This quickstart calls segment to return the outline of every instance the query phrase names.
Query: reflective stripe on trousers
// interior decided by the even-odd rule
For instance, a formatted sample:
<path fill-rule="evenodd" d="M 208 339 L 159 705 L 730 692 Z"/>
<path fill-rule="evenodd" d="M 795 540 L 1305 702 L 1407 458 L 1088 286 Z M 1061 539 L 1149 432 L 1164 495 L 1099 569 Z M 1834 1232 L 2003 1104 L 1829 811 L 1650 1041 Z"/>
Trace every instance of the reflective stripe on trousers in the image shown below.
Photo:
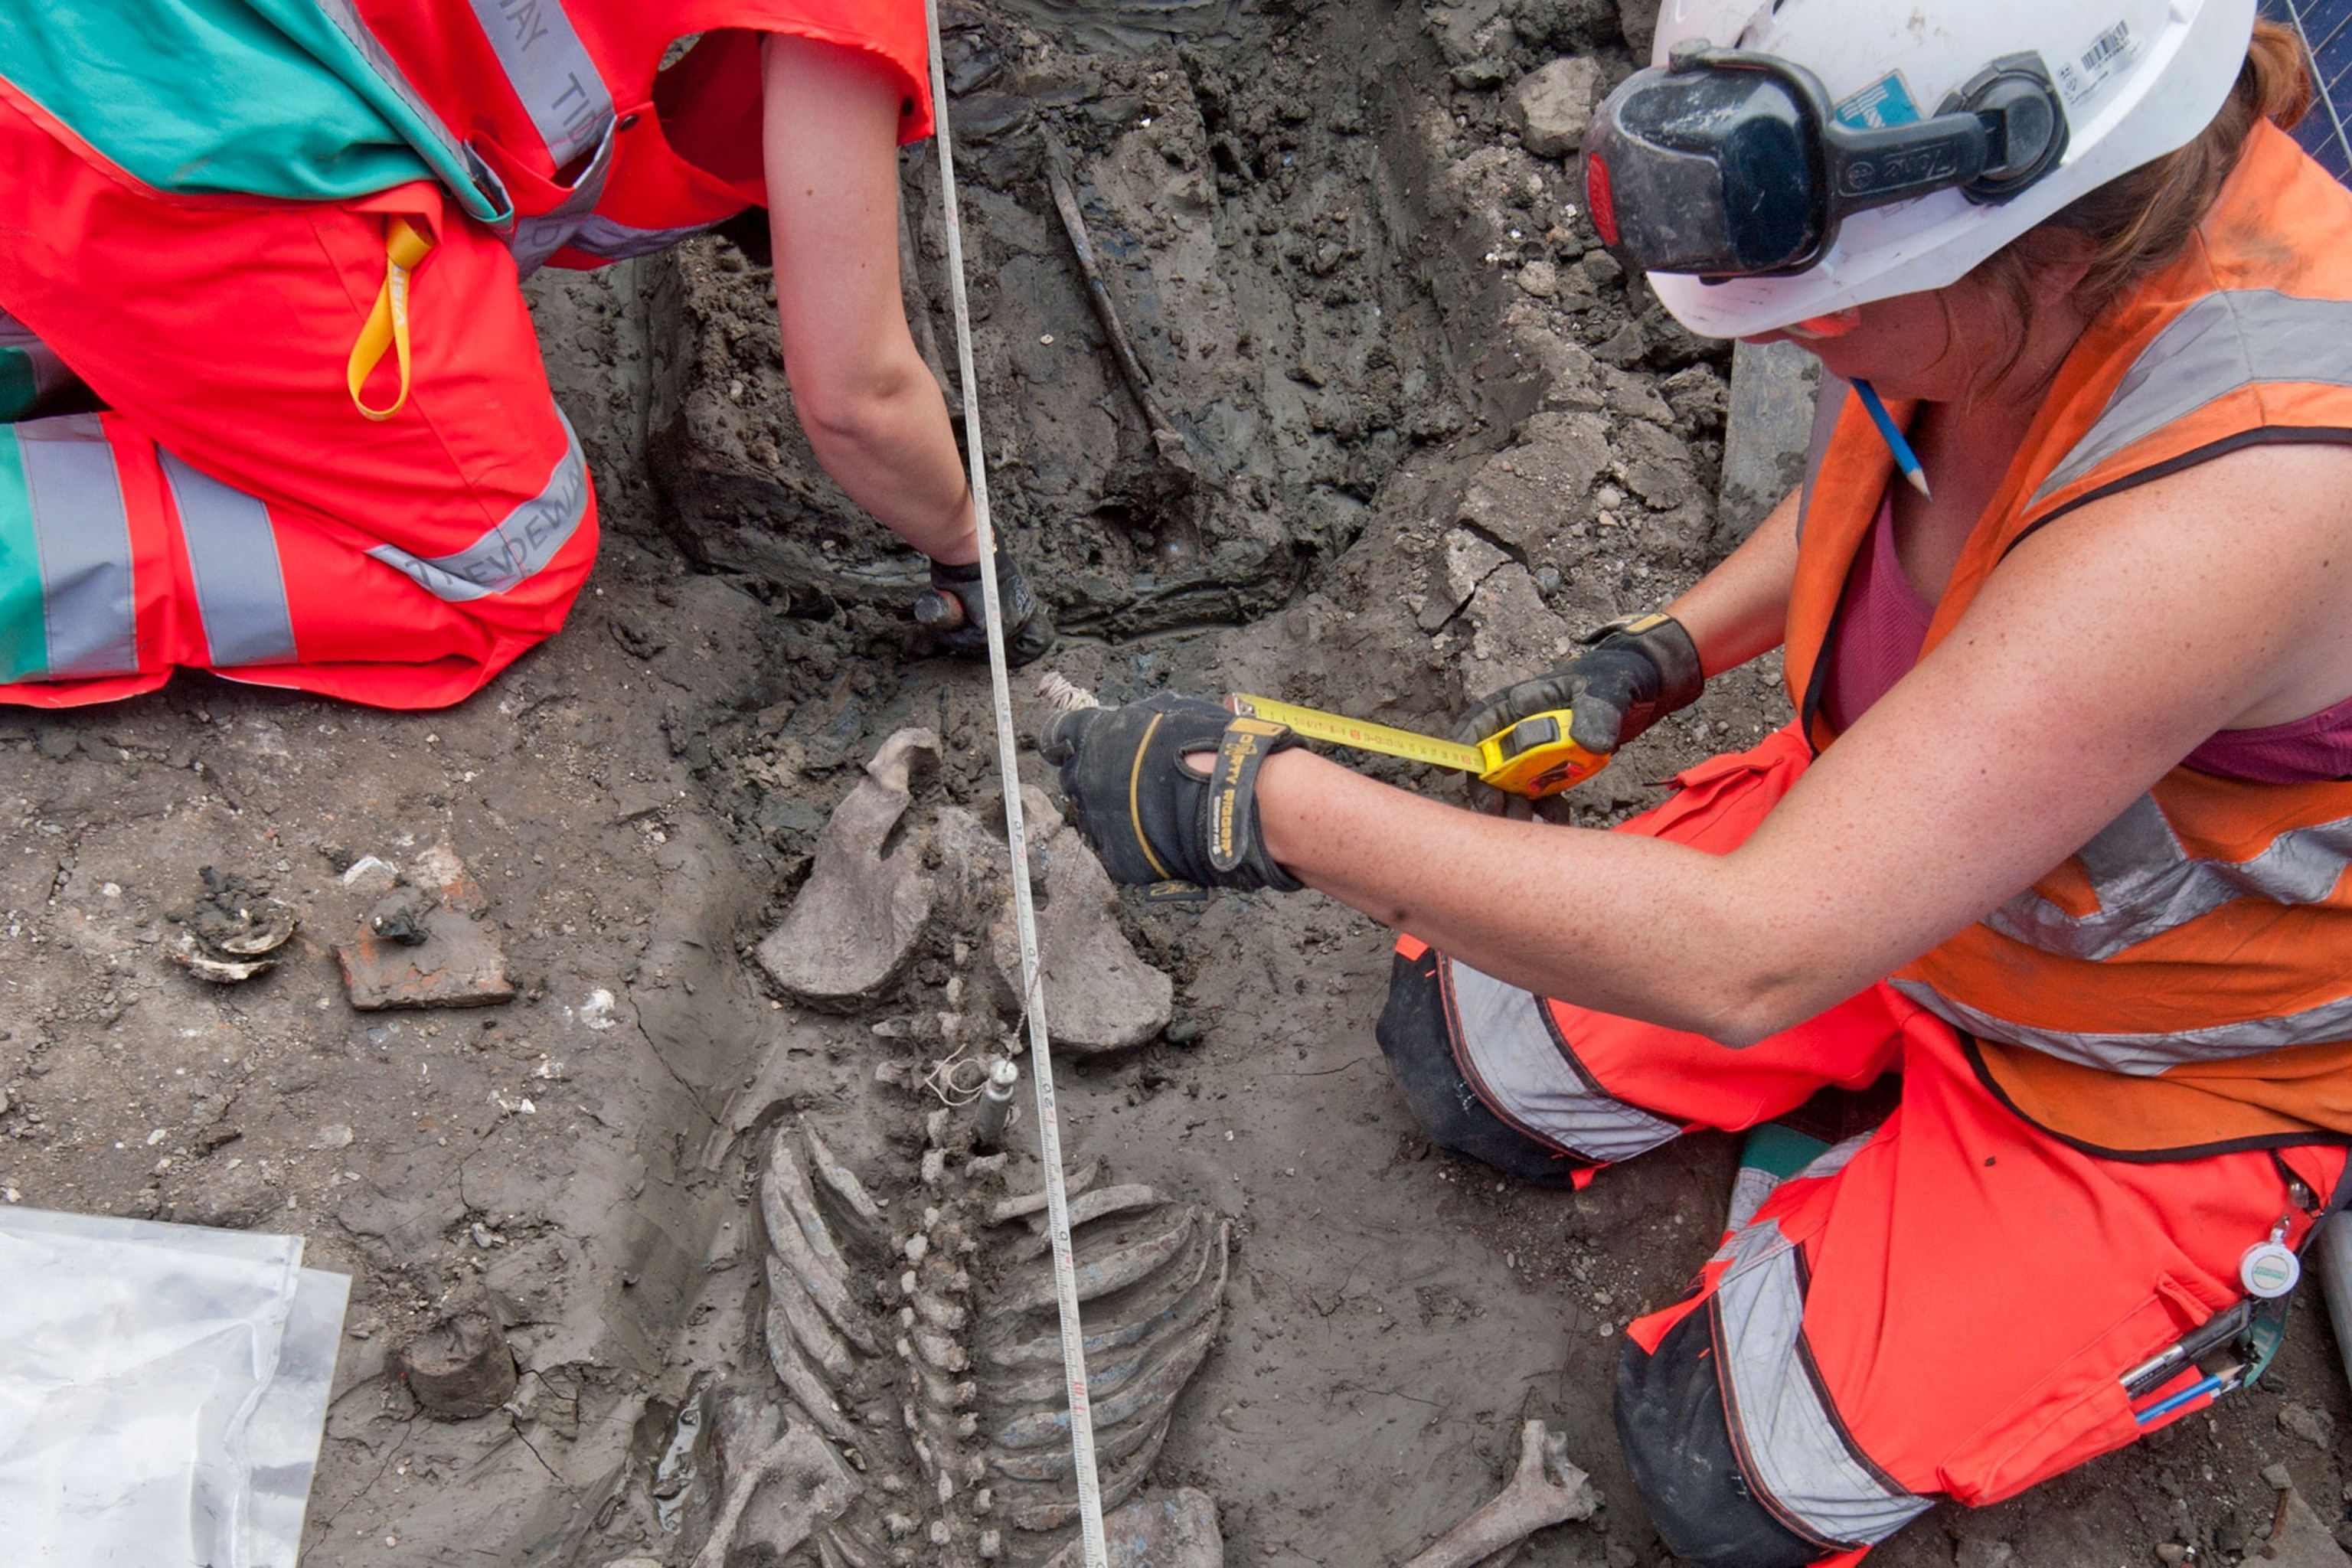
<path fill-rule="evenodd" d="M 1621 1163 L 1677 1137 L 1680 1127 L 1607 1094 L 1576 1066 L 1566 1043 L 1559 1038 L 1542 999 L 1449 958 L 1439 968 L 1450 1032 L 1466 1076 L 1493 1110 L 1520 1129 L 1580 1156 L 1601 1163 Z"/>
<path fill-rule="evenodd" d="M 79 415 L 21 423 L 0 431 L 0 679 L 69 679 L 130 674 L 141 669 L 137 581 L 129 507 L 115 452 L 99 415 Z M 202 626 L 215 668 L 292 661 L 297 656 L 273 530 L 263 503 L 199 473 L 167 452 L 158 453 L 174 502 Z"/>
<path fill-rule="evenodd" d="M 509 592 L 544 568 L 575 532 L 586 515 L 590 500 L 589 479 L 583 455 L 569 421 L 557 410 L 567 445 L 541 492 L 515 508 L 505 520 L 457 552 L 426 559 L 386 542 L 366 552 L 371 557 L 398 570 L 444 602 L 461 603 Z"/>
<path fill-rule="evenodd" d="M 11 678 L 76 678 L 131 673 L 138 668 L 136 608 L 129 520 L 112 451 L 95 414 L 16 424 L 0 432 L 0 666 Z"/>
<path fill-rule="evenodd" d="M 1725 1246 L 1730 1260 L 1710 1300 L 1727 1416 L 1747 1479 L 1776 1510 L 1821 1540 L 1852 1547 L 1881 1542 L 1929 1508 L 1929 1501 L 1897 1485 L 1853 1445 L 1823 1391 L 1803 1336 L 1805 1292 L 1797 1247 L 1770 1219 L 1739 1231 Z M 1801 1174 L 1829 1175 L 1864 1140 L 1838 1146 Z"/>
<path fill-rule="evenodd" d="M 211 665 L 215 668 L 296 662 L 298 655 L 276 537 L 264 502 L 196 471 L 167 451 L 158 452 L 179 516 Z"/>
<path fill-rule="evenodd" d="M 72 679 L 133 674 L 142 668 L 139 590 L 126 487 L 107 429 L 98 415 L 78 415 L 0 426 L 0 681 Z M 268 508 L 259 500 L 205 475 L 158 447 L 161 474 L 170 497 L 209 667 L 223 669 L 299 662 L 289 593 Z M 566 424 L 567 447 L 542 489 L 464 550 L 427 560 L 387 543 L 366 552 L 446 602 L 466 602 L 512 591 L 541 571 L 582 526 L 589 503 L 588 475 L 579 444 Z"/>

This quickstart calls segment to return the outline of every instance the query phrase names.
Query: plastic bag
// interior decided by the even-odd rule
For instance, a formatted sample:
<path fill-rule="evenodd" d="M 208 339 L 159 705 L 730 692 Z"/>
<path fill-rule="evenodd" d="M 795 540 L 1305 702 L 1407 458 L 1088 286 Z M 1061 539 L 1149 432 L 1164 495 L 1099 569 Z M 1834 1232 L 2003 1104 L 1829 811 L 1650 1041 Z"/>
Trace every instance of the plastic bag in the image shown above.
<path fill-rule="evenodd" d="M 300 1268 L 301 1238 L 68 1214 L 0 1209 L 0 1520 L 6 1521 L 9 1561 L 53 1568 L 294 1568 L 349 1289 L 347 1277 Z"/>

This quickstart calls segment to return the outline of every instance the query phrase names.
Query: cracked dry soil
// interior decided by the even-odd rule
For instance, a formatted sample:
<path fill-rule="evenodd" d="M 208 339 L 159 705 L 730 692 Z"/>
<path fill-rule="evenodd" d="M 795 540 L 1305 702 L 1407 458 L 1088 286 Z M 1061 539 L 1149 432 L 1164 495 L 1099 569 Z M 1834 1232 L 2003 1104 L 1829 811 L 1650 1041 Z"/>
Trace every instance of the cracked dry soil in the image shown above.
<path fill-rule="evenodd" d="M 761 258 L 716 236 L 662 258 L 530 285 L 557 392 L 595 461 L 608 542 L 595 584 L 559 637 L 459 710 L 382 714 L 194 677 L 119 708 L 0 717 L 0 1186 L 10 1203 L 300 1233 L 312 1263 L 355 1278 L 304 1557 L 312 1565 L 599 1564 L 634 1553 L 686 1563 L 698 1515 L 658 1464 L 698 1379 L 762 1376 L 756 1150 L 779 1117 L 805 1116 L 880 1194 L 913 1205 L 929 1098 L 875 1076 L 944 1054 L 910 1022 L 940 1010 L 972 933 L 940 931 L 883 1002 L 854 1016 L 811 1012 L 771 994 L 747 953 L 789 906 L 821 827 L 884 735 L 920 722 L 948 744 L 936 796 L 997 816 L 984 674 L 919 656 L 902 621 L 918 564 L 830 489 L 793 423 Z M 1003 0 L 947 8 L 998 514 L 1071 634 L 1052 663 L 1112 701 L 1161 688 L 1256 691 L 1434 728 L 1469 695 L 1549 664 L 1574 629 L 1667 598 L 1728 547 L 1713 517 L 1728 356 L 1682 331 L 1592 244 L 1568 164 L 1523 147 L 1514 87 L 1556 55 L 1592 58 L 1603 91 L 1647 48 L 1641 0 L 1501 0 L 1357 5 Z M 1593 1521 L 1543 1532 L 1518 1561 L 1627 1568 L 1666 1562 L 1615 1453 L 1608 1398 L 1623 1322 L 1676 1295 L 1715 1243 L 1736 1148 L 1698 1135 L 1568 1194 L 1521 1191 L 1427 1147 L 1389 1085 L 1371 1035 L 1388 970 L 1388 939 L 1349 910 L 1310 895 L 1121 912 L 1129 939 L 1178 986 L 1169 1038 L 1060 1068 L 1067 1152 L 1232 1218 L 1225 1333 L 1181 1401 L 1154 1480 L 1216 1498 L 1230 1562 L 1352 1565 L 1400 1562 L 1496 1489 L 1524 1415 L 1547 1418 L 1607 1499 Z M 1999 1508 L 1937 1510 L 1875 1556 L 1894 1568 L 2143 1564 L 2167 1542 L 2222 1563 L 2258 1551 L 2279 1462 L 2332 1528 L 2345 1518 L 2344 1383 L 2315 1300 L 2262 1388 Z M 446 841 L 484 886 L 519 994 L 488 1009 L 354 1013 L 333 960 L 372 901 L 338 874 L 365 854 L 396 864 Z M 521 1371 L 505 1407 L 468 1422 L 430 1420 L 386 1362 L 465 1281 L 487 1288 Z M 1044 184 L 1040 128 L 1072 143 L 1083 209 L 1157 395 L 1201 460 L 1198 483 L 1165 470 L 1091 319 Z M 1579 821 L 1609 822 L 1659 797 L 1651 782 L 1786 717 L 1769 664 L 1727 679 L 1574 797 Z M 205 986 L 165 956 L 211 866 L 301 913 L 276 971 L 236 986 Z M 906 159 L 910 299 L 928 342 L 950 344 L 933 170 L 919 149 Z M 1007 1186 L 1036 1185 L 1024 1121 Z M 1380 775 L 1435 791 L 1444 780 L 1377 763 Z"/>

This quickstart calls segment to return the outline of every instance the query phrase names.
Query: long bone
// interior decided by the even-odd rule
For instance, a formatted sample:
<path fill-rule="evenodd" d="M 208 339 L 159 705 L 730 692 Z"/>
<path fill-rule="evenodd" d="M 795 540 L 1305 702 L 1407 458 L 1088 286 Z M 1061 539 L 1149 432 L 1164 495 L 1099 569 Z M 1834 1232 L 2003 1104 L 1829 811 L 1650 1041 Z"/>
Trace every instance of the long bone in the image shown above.
<path fill-rule="evenodd" d="M 1519 1542 L 1535 1531 L 1565 1521 L 1588 1518 L 1600 1501 L 1584 1471 L 1566 1460 L 1566 1436 L 1551 1436 L 1542 1420 L 1528 1420 L 1522 1428 L 1522 1449 L 1515 1476 L 1502 1491 L 1406 1564 L 1404 1568 L 1468 1568 Z"/>
<path fill-rule="evenodd" d="M 812 1365 L 787 1321 L 776 1298 L 782 1290 L 782 1266 L 771 1256 L 767 1267 L 772 1293 L 763 1330 L 771 1363 L 782 1384 L 810 1418 L 829 1436 L 854 1448 L 860 1440 L 816 1368 Z"/>
<path fill-rule="evenodd" d="M 845 1213 L 843 1229 L 874 1252 L 888 1251 L 887 1226 L 877 1205 L 854 1173 L 837 1160 L 813 1127 L 803 1127 L 813 1170 L 840 1201 Z"/>
<path fill-rule="evenodd" d="M 870 1355 L 881 1355 L 882 1349 L 852 1300 L 846 1265 L 827 1233 L 785 1130 L 780 1126 L 772 1142 L 770 1162 L 760 1184 L 761 1205 L 771 1247 L 848 1342 Z"/>
<path fill-rule="evenodd" d="M 841 1340 L 798 1279 L 772 1252 L 765 1260 L 772 1317 L 781 1317 L 803 1349 L 837 1386 L 854 1376 L 856 1365 L 845 1342 Z"/>
<path fill-rule="evenodd" d="M 986 1223 L 994 1226 L 1045 1212 L 1048 1206 L 1047 1195 L 1042 1192 L 1015 1195 L 999 1201 L 992 1206 L 986 1217 Z M 1068 1173 L 1065 1184 L 1066 1196 L 1076 1197 L 1092 1186 L 1103 1173 L 1103 1162 L 1099 1156 L 1092 1156 Z"/>
<path fill-rule="evenodd" d="M 1180 1321 L 1188 1325 L 1203 1315 L 1220 1311 L 1227 1269 L 1230 1222 L 1221 1217 L 1214 1221 L 1209 1245 L 1192 1264 L 1180 1289 L 1173 1291 L 1169 1305 L 1153 1314 L 1136 1316 L 1129 1322 L 1087 1336 L 1086 1348 L 1088 1357 L 1134 1346 L 1153 1335 L 1167 1324 Z M 1045 1366 L 1057 1350 L 1056 1342 L 1049 1337 L 992 1347 L 982 1352 L 990 1366 L 1009 1370 Z M 1029 1401 L 1045 1396 L 1028 1384 L 1013 1384 L 1004 1390 L 1004 1398 Z M 1213 1261 L 1216 1267 L 1215 1279 L 1203 1291 L 1202 1283 Z"/>
<path fill-rule="evenodd" d="M 1192 1211 L 1184 1210 L 1166 1231 L 1128 1245 L 1074 1269 L 1077 1299 L 1082 1302 L 1114 1293 L 1148 1277 L 1181 1251 L 1193 1235 L 1195 1223 Z M 1026 1275 L 1006 1292 L 1002 1310 L 1010 1312 L 1029 1311 L 1053 1303 L 1057 1282 L 1053 1272 Z"/>
<path fill-rule="evenodd" d="M 1074 1230 L 1098 1219 L 1128 1212 L 1160 1206 L 1167 1201 L 1147 1184 L 1125 1184 L 1095 1189 L 1071 1200 L 1068 1210 L 1070 1223 Z M 1011 1256 L 1018 1263 L 1043 1256 L 1051 1248 L 1041 1216 L 1032 1216 L 1028 1223 L 1034 1229 L 1032 1237 L 1019 1244 Z"/>
<path fill-rule="evenodd" d="M 1059 1489 L 1066 1483 L 1073 1462 L 1065 1458 L 1061 1481 L 1042 1488 L 1022 1481 L 1008 1482 L 1003 1490 L 1002 1509 L 1008 1521 L 1019 1531 L 1040 1532 L 1063 1529 L 1080 1518 L 1079 1505 Z M 1153 1426 L 1135 1428 L 1141 1440 L 1131 1435 L 1116 1440 L 1119 1452 L 1103 1460 L 1102 1507 L 1115 1510 L 1139 1488 L 1158 1457 L 1168 1432 L 1172 1413 Z"/>
<path fill-rule="evenodd" d="M 754 1492 L 773 1478 L 793 1489 L 803 1510 L 796 1515 L 802 1536 L 764 1543 L 771 1549 L 789 1552 L 811 1531 L 838 1516 L 862 1489 L 862 1485 L 812 1432 L 796 1425 L 733 1476 L 708 1539 L 694 1560 L 693 1568 L 721 1568 L 733 1544 L 734 1536 Z"/>

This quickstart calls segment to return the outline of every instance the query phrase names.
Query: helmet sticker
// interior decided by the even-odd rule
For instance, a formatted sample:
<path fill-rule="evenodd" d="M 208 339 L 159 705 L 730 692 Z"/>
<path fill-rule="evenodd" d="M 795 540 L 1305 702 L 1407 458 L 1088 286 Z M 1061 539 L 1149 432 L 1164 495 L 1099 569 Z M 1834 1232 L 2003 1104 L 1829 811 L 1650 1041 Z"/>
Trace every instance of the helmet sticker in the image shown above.
<path fill-rule="evenodd" d="M 2078 58 L 2060 62 L 2054 75 L 2069 106 L 2078 106 L 2095 93 L 2116 71 L 2127 63 L 2137 51 L 2137 42 L 2126 20 L 2119 20 L 2101 32 Z"/>
<path fill-rule="evenodd" d="M 1832 110 L 1837 121 L 1856 129 L 1875 130 L 1916 122 L 1923 118 L 1899 70 L 1890 73 L 1836 104 Z"/>

